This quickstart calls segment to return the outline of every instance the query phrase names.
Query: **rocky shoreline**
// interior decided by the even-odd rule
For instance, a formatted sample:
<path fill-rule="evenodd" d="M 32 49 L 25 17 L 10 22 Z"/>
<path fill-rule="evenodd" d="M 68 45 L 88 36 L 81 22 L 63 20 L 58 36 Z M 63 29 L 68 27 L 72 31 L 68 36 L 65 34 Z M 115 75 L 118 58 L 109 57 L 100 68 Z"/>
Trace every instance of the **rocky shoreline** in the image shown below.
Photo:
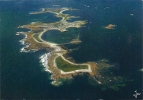
<path fill-rule="evenodd" d="M 91 68 L 89 64 L 79 64 L 73 63 L 66 59 L 63 55 L 67 53 L 67 50 L 64 49 L 60 47 L 61 44 L 59 45 L 55 43 L 47 42 L 49 41 L 44 41 L 41 37 L 43 34 L 49 30 L 58 30 L 62 32 L 67 31 L 66 29 L 72 27 L 79 28 L 87 22 L 83 21 L 67 22 L 67 20 L 71 18 L 75 18 L 75 16 L 70 16 L 67 14 L 63 14 L 64 11 L 70 10 L 74 10 L 76 9 L 68 8 L 64 7 L 64 8 L 55 9 L 47 8 L 42 8 L 42 10 L 38 12 L 32 12 L 29 14 L 40 14 L 49 12 L 50 13 L 56 14 L 57 17 L 61 17 L 62 18 L 61 21 L 53 23 L 49 23 L 33 22 L 30 24 L 17 27 L 20 28 L 24 28 L 32 30 L 28 32 L 17 32 L 17 34 L 15 35 L 24 34 L 25 36 L 25 38 L 21 40 L 20 41 L 22 45 L 26 45 L 22 48 L 21 48 L 20 52 L 28 52 L 32 50 L 32 51 L 36 51 L 42 48 L 53 49 L 48 53 L 46 53 L 42 55 L 39 59 L 40 59 L 40 63 L 44 66 L 45 71 L 52 73 L 51 78 L 54 82 L 52 82 L 52 84 L 57 83 L 56 81 L 61 78 L 71 78 L 72 76 L 73 75 L 79 73 L 79 72 L 88 73 L 92 72 Z M 63 60 L 64 60 L 70 64 L 75 65 L 88 65 L 88 69 L 82 69 L 69 72 L 65 72 L 59 69 L 58 70 L 55 59 L 59 56 L 61 56 Z M 39 31 L 39 33 L 35 33 L 39 36 L 37 38 L 33 37 L 35 31 Z M 76 43 L 76 41 L 72 42 L 69 43 Z M 79 38 L 77 42 L 81 41 L 79 40 Z M 37 41 L 40 40 L 41 42 Z"/>

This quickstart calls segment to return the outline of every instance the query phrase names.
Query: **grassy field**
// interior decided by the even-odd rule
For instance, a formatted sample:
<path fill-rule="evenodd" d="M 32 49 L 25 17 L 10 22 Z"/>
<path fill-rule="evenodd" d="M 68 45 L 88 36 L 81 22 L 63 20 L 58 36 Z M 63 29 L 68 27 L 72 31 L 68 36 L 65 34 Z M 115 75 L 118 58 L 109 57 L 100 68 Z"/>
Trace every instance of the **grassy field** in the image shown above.
<path fill-rule="evenodd" d="M 39 38 L 39 36 L 38 38 L 39 34 L 34 34 L 33 36 L 38 42 L 42 42 Z"/>
<path fill-rule="evenodd" d="M 57 67 L 65 72 L 73 71 L 83 69 L 88 69 L 88 66 L 86 65 L 75 65 L 71 64 L 64 60 L 63 59 L 62 57 L 57 57 L 56 60 Z"/>

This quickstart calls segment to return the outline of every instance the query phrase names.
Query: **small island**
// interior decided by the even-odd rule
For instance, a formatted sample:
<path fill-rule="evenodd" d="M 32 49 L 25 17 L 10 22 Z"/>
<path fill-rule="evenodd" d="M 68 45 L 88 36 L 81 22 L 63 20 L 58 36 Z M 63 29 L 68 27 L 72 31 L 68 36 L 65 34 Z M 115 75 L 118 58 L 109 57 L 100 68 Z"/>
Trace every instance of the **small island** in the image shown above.
<path fill-rule="evenodd" d="M 111 30 L 115 29 L 116 25 L 114 24 L 110 24 L 104 27 L 106 29 L 111 29 L 109 30 L 113 29 Z"/>
<path fill-rule="evenodd" d="M 95 83 L 104 85 L 106 83 L 113 88 L 117 87 L 116 86 L 114 87 L 113 83 L 117 83 L 115 82 L 112 83 L 112 81 L 118 81 L 118 78 L 109 77 L 107 74 L 103 77 L 101 73 L 104 70 L 102 69 L 108 69 L 113 68 L 114 65 L 107 64 L 106 61 L 108 60 L 101 60 L 97 62 L 92 62 L 90 61 L 78 64 L 74 62 L 67 59 L 67 55 L 66 55 L 69 51 L 67 49 L 63 48 L 62 44 L 54 43 L 47 41 L 46 41 L 41 38 L 44 33 L 49 31 L 50 30 L 57 30 L 61 32 L 63 32 L 67 31 L 67 28 L 79 28 L 86 24 L 87 23 L 86 20 L 81 20 L 70 22 L 66 21 L 72 18 L 78 18 L 75 16 L 71 16 L 67 14 L 63 14 L 64 11 L 71 10 L 78 10 L 76 9 L 69 8 L 63 7 L 65 8 L 42 8 L 41 11 L 37 12 L 32 12 L 29 14 L 35 14 L 52 13 L 56 15 L 56 17 L 58 17 L 62 18 L 61 20 L 53 23 L 39 22 L 33 22 L 29 24 L 17 27 L 19 28 L 23 28 L 31 30 L 27 32 L 17 32 L 17 34 L 15 35 L 24 34 L 25 36 L 25 38 L 20 41 L 22 44 L 27 45 L 21 49 L 21 52 L 25 52 L 34 51 L 34 52 L 41 49 L 46 49 L 48 53 L 46 53 L 40 57 L 40 61 L 44 67 L 45 69 L 45 71 L 47 71 L 51 73 L 52 84 L 56 86 L 60 85 L 61 83 L 61 79 L 70 79 L 74 76 L 78 75 L 82 73 L 86 73 L 89 74 L 89 75 Z M 68 43 L 70 44 L 76 44 L 82 42 L 79 38 L 79 34 L 77 34 L 77 38 L 70 40 L 72 41 Z M 114 25 L 109 25 L 104 28 L 111 29 L 112 29 L 116 26 Z M 120 79 L 119 84 L 125 83 L 124 82 L 121 76 Z M 120 85 L 118 86 L 122 86 L 124 85 Z"/>

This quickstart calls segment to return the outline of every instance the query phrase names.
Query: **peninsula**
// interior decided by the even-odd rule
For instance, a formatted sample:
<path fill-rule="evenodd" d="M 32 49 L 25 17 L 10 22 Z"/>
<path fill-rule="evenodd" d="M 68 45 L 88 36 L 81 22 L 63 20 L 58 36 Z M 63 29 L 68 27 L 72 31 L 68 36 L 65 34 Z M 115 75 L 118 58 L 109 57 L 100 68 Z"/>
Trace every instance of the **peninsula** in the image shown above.
<path fill-rule="evenodd" d="M 43 9 L 39 12 L 32 12 L 29 14 L 34 14 L 51 13 L 55 14 L 58 17 L 63 18 L 59 21 L 54 23 L 33 22 L 30 24 L 17 27 L 19 28 L 23 28 L 30 29 L 30 31 L 25 33 L 19 32 L 27 36 L 23 40 L 24 44 L 26 44 L 26 46 L 20 50 L 22 51 L 20 52 L 27 52 L 33 50 L 47 49 L 51 51 L 50 52 L 41 56 L 40 59 L 42 60 L 40 60 L 42 64 L 45 68 L 45 70 L 50 72 L 51 74 L 52 72 L 51 79 L 55 80 L 51 83 L 53 84 L 56 85 L 60 84 L 57 81 L 58 79 L 63 78 L 72 78 L 72 75 L 76 75 L 80 72 L 92 73 L 91 66 L 90 64 L 86 63 L 81 64 L 77 64 L 66 59 L 63 55 L 67 53 L 68 51 L 64 49 L 57 43 L 53 43 L 43 40 L 41 37 L 44 33 L 50 30 L 57 30 L 63 32 L 68 30 L 65 29 L 72 27 L 78 28 L 82 27 L 82 25 L 86 24 L 86 21 L 80 21 L 68 22 L 67 20 L 71 18 L 77 18 L 74 16 L 70 16 L 67 14 L 63 14 L 64 11 L 69 10 L 75 10 L 77 9 L 67 8 L 61 8 L 57 9 L 51 8 L 41 8 Z M 79 39 L 72 39 L 71 43 L 70 41 L 69 43 L 73 44 L 81 42 Z"/>
<path fill-rule="evenodd" d="M 29 14 L 35 14 L 52 13 L 56 15 L 56 17 L 60 17 L 61 19 L 62 20 L 53 23 L 43 22 L 33 22 L 29 24 L 17 27 L 19 28 L 23 28 L 31 30 L 27 32 L 17 32 L 16 35 L 23 34 L 25 35 L 25 38 L 19 41 L 24 45 L 26 46 L 21 49 L 21 52 L 25 52 L 34 51 L 34 52 L 41 49 L 45 49 L 48 51 L 40 57 L 40 61 L 44 67 L 45 71 L 47 71 L 51 73 L 52 84 L 55 85 L 59 85 L 62 83 L 61 80 L 66 79 L 70 79 L 77 75 L 81 74 L 86 73 L 91 77 L 91 79 L 93 82 L 101 85 L 101 84 L 106 87 L 113 88 L 117 89 L 117 86 L 124 86 L 123 82 L 124 82 L 122 77 L 116 77 L 112 75 L 106 73 L 104 72 L 108 72 L 108 69 L 110 69 L 114 68 L 114 65 L 109 64 L 108 61 L 109 60 L 104 59 L 94 62 L 90 62 L 90 61 L 82 63 L 76 63 L 66 58 L 68 58 L 66 54 L 69 52 L 67 49 L 63 48 L 62 44 L 54 43 L 47 41 L 49 40 L 44 40 L 42 39 L 42 35 L 51 30 L 57 30 L 61 32 L 61 34 L 66 31 L 67 31 L 68 28 L 79 28 L 86 24 L 88 22 L 85 20 L 81 20 L 70 22 L 67 21 L 72 18 L 78 18 L 75 16 L 71 16 L 67 14 L 63 14 L 64 11 L 71 10 L 78 10 L 76 9 L 69 8 L 63 7 L 65 8 L 42 8 L 41 11 L 36 12 L 32 12 Z M 77 34 L 77 38 L 73 38 L 68 44 L 77 44 L 81 42 L 82 42 L 79 38 L 79 34 Z M 104 28 L 111 29 L 112 29 L 116 26 L 114 25 L 109 25 Z M 119 85 L 117 85 L 117 82 L 119 82 Z M 112 83 L 116 83 L 115 85 Z"/>

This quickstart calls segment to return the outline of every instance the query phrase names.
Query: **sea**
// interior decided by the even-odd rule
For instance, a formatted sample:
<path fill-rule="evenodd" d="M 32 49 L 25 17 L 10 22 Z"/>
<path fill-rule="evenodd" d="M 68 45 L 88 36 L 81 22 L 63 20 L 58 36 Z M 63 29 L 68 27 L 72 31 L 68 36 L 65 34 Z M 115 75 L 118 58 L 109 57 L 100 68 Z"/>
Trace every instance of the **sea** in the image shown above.
<path fill-rule="evenodd" d="M 142 13 L 143 9 L 141 0 L 0 0 L 0 99 L 5 100 L 3 99 L 11 100 L 9 99 L 18 100 L 57 100 L 118 100 L 125 99 L 123 100 L 143 99 L 143 72 L 139 71 L 143 67 L 142 62 Z M 19 41 L 25 37 L 22 35 L 16 36 L 16 32 L 23 31 L 25 32 L 29 30 L 25 29 L 19 29 L 16 27 L 23 25 L 29 24 L 32 22 L 42 21 L 43 22 L 49 22 L 49 23 L 61 20 L 61 19 L 50 13 L 43 14 L 39 15 L 31 15 L 28 13 L 36 11 L 40 11 L 40 8 L 61 8 L 63 7 L 69 7 L 74 8 L 79 10 L 66 11 L 63 13 L 75 16 L 80 16 L 80 18 L 68 20 L 71 21 L 82 20 L 86 20 L 87 22 L 84 26 L 78 29 L 74 28 L 70 28 L 64 33 L 73 34 L 71 36 L 75 37 L 75 33 L 80 34 L 80 40 L 82 41 L 80 44 L 72 45 L 65 44 L 64 46 L 70 49 L 79 48 L 68 54 L 76 61 L 80 63 L 84 62 L 93 61 L 93 62 L 102 59 L 108 59 L 112 63 L 118 63 L 120 70 L 119 69 L 120 75 L 126 76 L 132 79 L 134 81 L 127 82 L 125 87 L 122 87 L 117 91 L 109 89 L 104 91 L 99 87 L 91 84 L 88 80 L 88 76 L 87 74 L 75 77 L 71 80 L 66 81 L 60 86 L 55 86 L 51 85 L 50 73 L 45 71 L 40 61 L 39 57 L 48 51 L 44 50 L 40 50 L 36 52 L 29 52 L 25 53 L 19 51 L 23 46 Z M 61 34 L 59 31 L 51 31 L 44 34 L 43 38 L 48 41 L 54 42 L 65 43 L 70 41 L 70 38 L 65 40 L 60 38 Z M 103 28 L 110 24 L 115 24 L 116 26 L 114 30 L 110 30 Z M 136 92 L 137 90 L 137 93 L 141 93 L 141 95 L 137 95 L 137 98 L 133 96 Z M 67 34 L 63 36 L 68 37 Z"/>

